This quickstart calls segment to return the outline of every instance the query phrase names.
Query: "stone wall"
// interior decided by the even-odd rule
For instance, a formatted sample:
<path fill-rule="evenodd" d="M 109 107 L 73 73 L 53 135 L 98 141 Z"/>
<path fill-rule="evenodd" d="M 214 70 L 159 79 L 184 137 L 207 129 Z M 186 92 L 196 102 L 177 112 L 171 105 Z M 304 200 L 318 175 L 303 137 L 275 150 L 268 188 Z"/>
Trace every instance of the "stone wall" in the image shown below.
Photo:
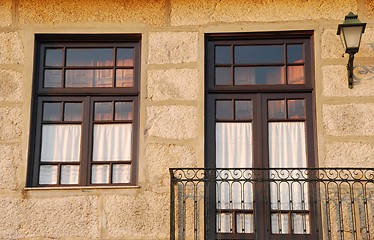
<path fill-rule="evenodd" d="M 213 0 L 79 0 L 0 0 L 0 203 L 0 239 L 167 239 L 169 235 L 169 167 L 203 167 L 204 160 L 204 33 L 235 32 L 314 30 L 315 74 L 316 151 L 320 166 L 333 167 L 374 167 L 374 2 L 370 0 Z M 137 187 L 125 188 L 25 189 L 30 124 L 34 41 L 34 33 L 142 33 L 139 158 L 139 182 Z M 343 50 L 335 29 L 349 11 L 357 12 L 361 20 L 368 23 L 360 51 L 355 58 L 355 84 L 353 89 L 348 88 L 346 66 L 348 58 L 342 56 Z"/>

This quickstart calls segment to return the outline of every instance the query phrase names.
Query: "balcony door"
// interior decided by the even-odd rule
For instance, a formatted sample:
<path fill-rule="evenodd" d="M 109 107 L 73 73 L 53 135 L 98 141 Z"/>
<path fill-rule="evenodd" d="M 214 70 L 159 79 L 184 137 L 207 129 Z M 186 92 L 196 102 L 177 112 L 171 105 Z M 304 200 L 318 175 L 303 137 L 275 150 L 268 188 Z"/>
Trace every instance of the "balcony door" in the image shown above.
<path fill-rule="evenodd" d="M 313 97 L 311 43 L 312 33 L 298 33 L 293 32 L 273 34 L 210 35 L 206 39 L 206 109 L 205 113 L 206 155 L 205 166 L 211 168 L 217 168 L 214 185 L 208 187 L 206 197 L 209 204 L 206 213 L 206 239 L 315 239 L 315 212 L 310 206 L 312 190 L 306 179 L 299 176 L 304 174 L 303 169 L 316 166 L 313 127 Z"/>

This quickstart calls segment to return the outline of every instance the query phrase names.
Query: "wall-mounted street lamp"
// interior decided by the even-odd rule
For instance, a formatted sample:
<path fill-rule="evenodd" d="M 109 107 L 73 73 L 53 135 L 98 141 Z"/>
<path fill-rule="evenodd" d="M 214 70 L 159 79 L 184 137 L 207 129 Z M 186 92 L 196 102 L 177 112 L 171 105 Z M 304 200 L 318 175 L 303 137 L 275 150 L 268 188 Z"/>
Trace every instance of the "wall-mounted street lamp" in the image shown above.
<path fill-rule="evenodd" d="M 345 53 L 349 53 L 349 60 L 347 65 L 348 75 L 348 80 L 349 88 L 353 88 L 353 66 L 354 54 L 358 52 L 361 40 L 361 37 L 364 32 L 367 23 L 362 23 L 358 20 L 358 16 L 351 12 L 345 17 L 345 21 L 341 24 L 338 25 L 337 35 L 340 35 L 341 40 L 343 45 L 345 49 Z"/>

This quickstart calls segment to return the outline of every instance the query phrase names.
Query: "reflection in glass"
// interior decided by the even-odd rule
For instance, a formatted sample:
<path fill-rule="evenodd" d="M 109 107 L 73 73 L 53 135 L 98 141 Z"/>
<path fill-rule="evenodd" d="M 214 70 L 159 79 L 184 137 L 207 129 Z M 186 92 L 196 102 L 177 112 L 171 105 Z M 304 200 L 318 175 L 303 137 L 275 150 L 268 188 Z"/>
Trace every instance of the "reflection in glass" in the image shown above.
<path fill-rule="evenodd" d="M 132 48 L 118 48 L 117 51 L 117 59 L 116 66 L 134 66 L 134 49 Z"/>
<path fill-rule="evenodd" d="M 134 85 L 134 70 L 132 69 L 117 69 L 116 72 L 116 87 L 133 87 Z"/>
<path fill-rule="evenodd" d="M 63 64 L 63 52 L 61 48 L 59 49 L 46 49 L 45 64 L 46 67 L 51 67 L 62 66 Z"/>
<path fill-rule="evenodd" d="M 114 164 L 113 166 L 112 179 L 112 183 L 129 183 L 130 181 L 130 179 L 131 165 L 127 164 Z"/>
<path fill-rule="evenodd" d="M 231 100 L 220 100 L 216 101 L 216 119 L 222 119 L 229 120 L 233 120 L 233 104 Z"/>
<path fill-rule="evenodd" d="M 109 69 L 105 69 L 107 70 L 66 70 L 66 87 L 112 87 L 112 81 L 113 77 L 112 76 L 113 70 Z"/>
<path fill-rule="evenodd" d="M 269 100 L 268 103 L 268 118 L 271 119 L 286 119 L 286 109 L 285 100 Z"/>
<path fill-rule="evenodd" d="M 256 46 L 234 46 L 234 56 L 235 56 L 234 60 L 235 64 L 248 64 L 271 63 L 284 63 L 284 49 L 283 45 L 260 45 Z"/>
<path fill-rule="evenodd" d="M 232 85 L 231 74 L 231 68 L 229 67 L 216 67 L 215 70 L 215 85 Z"/>
<path fill-rule="evenodd" d="M 288 66 L 287 69 L 287 83 L 290 84 L 304 84 L 305 82 L 304 70 L 304 66 L 303 65 L 301 66 Z"/>
<path fill-rule="evenodd" d="M 264 84 L 283 84 L 285 83 L 284 72 L 284 67 L 280 67 L 276 66 L 278 67 L 236 67 L 235 70 L 235 75 L 234 79 L 235 85 L 243 85 Z"/>
<path fill-rule="evenodd" d="M 63 87 L 62 74 L 62 70 L 45 70 L 44 75 L 44 87 L 47 88 L 59 88 Z"/>
<path fill-rule="evenodd" d="M 231 62 L 231 46 L 216 46 L 215 49 L 215 63 L 218 64 L 230 64 Z"/>
<path fill-rule="evenodd" d="M 303 45 L 299 44 L 297 45 L 288 45 L 287 48 L 287 63 L 300 63 L 304 62 L 303 57 Z"/>
<path fill-rule="evenodd" d="M 79 174 L 79 165 L 62 165 L 61 168 L 61 184 L 78 184 Z"/>
<path fill-rule="evenodd" d="M 114 57 L 112 48 L 87 48 L 81 49 L 69 48 L 67 49 L 66 58 L 66 65 L 69 66 L 113 66 L 113 59 Z"/>
<path fill-rule="evenodd" d="M 57 173 L 58 167 L 54 165 L 41 165 L 39 171 L 40 169 L 39 176 L 39 184 L 57 184 Z"/>
<path fill-rule="evenodd" d="M 133 105 L 132 102 L 116 102 L 115 105 L 115 120 L 132 120 L 133 117 L 132 110 Z"/>
<path fill-rule="evenodd" d="M 100 164 L 102 165 L 94 164 L 96 165 L 92 165 L 91 182 L 92 183 L 94 184 L 109 183 L 109 176 L 110 166 L 107 164 Z"/>
<path fill-rule="evenodd" d="M 252 119 L 252 101 L 248 100 L 239 100 L 235 101 L 235 119 L 240 120 L 248 120 Z"/>
<path fill-rule="evenodd" d="M 61 102 L 45 102 L 43 105 L 43 120 L 46 121 L 61 121 Z"/>
<path fill-rule="evenodd" d="M 95 105 L 95 115 L 94 120 L 112 120 L 112 102 L 96 102 Z"/>
<path fill-rule="evenodd" d="M 301 99 L 299 100 L 289 100 L 287 101 L 288 107 L 288 118 L 291 119 L 300 119 L 298 118 L 304 119 L 305 117 L 305 100 Z"/>
<path fill-rule="evenodd" d="M 82 103 L 65 103 L 64 116 L 64 121 L 81 121 L 82 119 Z"/>

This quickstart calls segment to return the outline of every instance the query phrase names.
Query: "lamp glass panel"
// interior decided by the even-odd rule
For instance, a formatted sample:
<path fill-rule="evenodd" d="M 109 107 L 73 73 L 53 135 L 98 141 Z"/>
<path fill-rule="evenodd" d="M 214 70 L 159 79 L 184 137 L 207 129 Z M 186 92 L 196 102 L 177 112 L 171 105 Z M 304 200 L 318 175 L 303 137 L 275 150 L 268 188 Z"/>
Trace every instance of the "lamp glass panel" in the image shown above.
<path fill-rule="evenodd" d="M 363 26 L 352 26 L 348 27 L 342 27 L 342 34 L 344 35 L 345 43 L 345 47 L 348 48 L 357 48 L 359 47 L 362 33 L 362 30 Z"/>

